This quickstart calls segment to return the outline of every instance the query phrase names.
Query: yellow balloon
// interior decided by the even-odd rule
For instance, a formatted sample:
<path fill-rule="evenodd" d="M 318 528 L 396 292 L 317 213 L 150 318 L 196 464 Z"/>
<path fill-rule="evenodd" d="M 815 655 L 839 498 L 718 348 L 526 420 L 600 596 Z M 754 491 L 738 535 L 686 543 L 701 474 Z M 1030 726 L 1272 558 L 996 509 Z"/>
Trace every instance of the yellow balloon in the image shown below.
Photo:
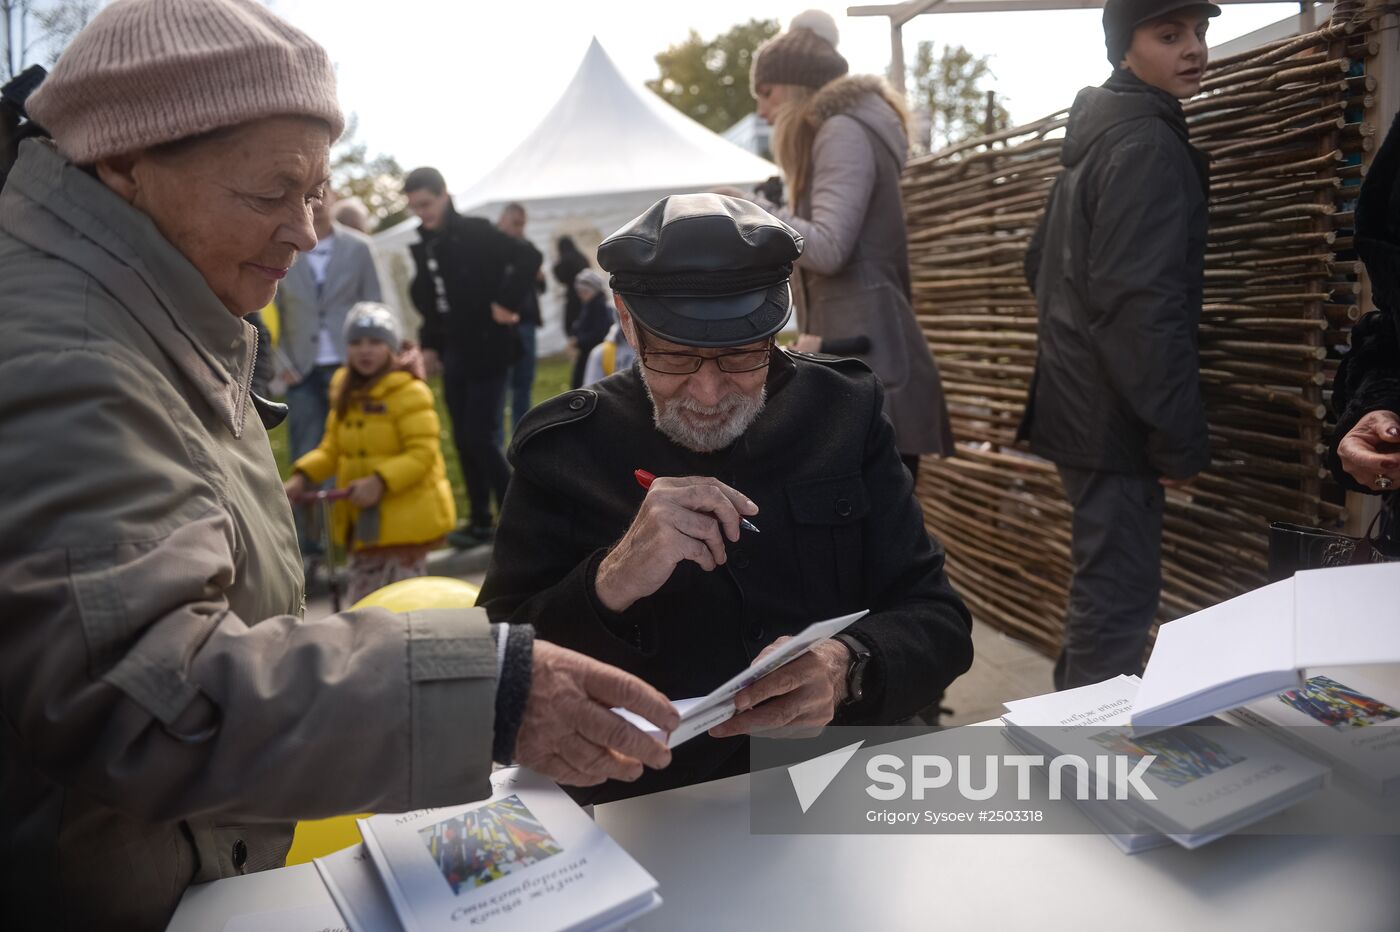
<path fill-rule="evenodd" d="M 456 578 L 428 576 L 398 581 L 373 592 L 358 601 L 352 608 L 381 607 L 397 612 L 404 612 L 434 608 L 458 608 L 475 606 L 480 587 Z"/>

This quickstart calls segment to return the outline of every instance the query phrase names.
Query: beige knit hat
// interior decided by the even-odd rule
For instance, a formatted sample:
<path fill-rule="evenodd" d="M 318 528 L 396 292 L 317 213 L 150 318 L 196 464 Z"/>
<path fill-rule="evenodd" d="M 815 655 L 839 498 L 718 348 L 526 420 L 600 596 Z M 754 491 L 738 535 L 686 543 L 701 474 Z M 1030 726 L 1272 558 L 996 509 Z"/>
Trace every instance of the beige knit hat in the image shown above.
<path fill-rule="evenodd" d="M 751 71 L 751 91 L 756 93 L 757 85 L 795 85 L 818 88 L 848 73 L 849 63 L 836 49 L 839 37 L 835 22 L 829 14 L 818 10 L 808 10 L 793 18 L 788 31 L 769 40 L 754 53 Z"/>
<path fill-rule="evenodd" d="M 303 115 L 326 120 L 335 140 L 345 127 L 337 100 L 334 71 L 324 48 L 253 0 L 117 0 L 98 14 L 72 41 L 47 79 L 27 102 L 28 113 L 51 134 L 60 150 L 78 165 L 270 116 Z"/>

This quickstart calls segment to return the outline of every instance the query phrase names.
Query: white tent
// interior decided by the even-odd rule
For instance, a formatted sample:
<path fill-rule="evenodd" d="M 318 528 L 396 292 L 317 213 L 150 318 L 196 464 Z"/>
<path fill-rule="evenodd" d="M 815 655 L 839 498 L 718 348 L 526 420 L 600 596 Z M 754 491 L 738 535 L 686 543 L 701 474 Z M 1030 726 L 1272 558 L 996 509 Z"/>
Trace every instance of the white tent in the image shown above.
<path fill-rule="evenodd" d="M 708 190 L 721 185 L 750 186 L 780 172 L 777 167 L 717 135 L 669 105 L 647 89 L 627 82 L 595 37 L 564 93 L 535 129 L 497 167 L 453 199 L 459 210 L 495 219 L 503 205 L 514 200 L 526 206 L 528 215 L 527 234 L 545 256 L 550 288 L 541 301 L 545 324 L 538 337 L 541 355 L 559 351 L 565 342 L 562 327 L 563 289 L 548 272 L 555 259 L 554 243 L 560 235 L 570 235 L 586 255 L 592 255 L 600 240 L 666 194 Z M 417 220 L 411 220 L 374 236 L 396 278 L 413 274 L 406 248 L 417 239 Z"/>

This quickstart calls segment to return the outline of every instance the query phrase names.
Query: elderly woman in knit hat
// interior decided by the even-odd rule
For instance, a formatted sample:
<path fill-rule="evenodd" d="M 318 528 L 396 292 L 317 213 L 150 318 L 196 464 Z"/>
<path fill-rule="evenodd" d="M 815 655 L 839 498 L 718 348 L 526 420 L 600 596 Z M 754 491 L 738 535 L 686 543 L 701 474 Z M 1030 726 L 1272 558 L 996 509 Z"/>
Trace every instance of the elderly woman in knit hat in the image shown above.
<path fill-rule="evenodd" d="M 794 18 L 789 29 L 760 46 L 753 58 L 751 84 L 759 115 L 774 126 L 772 149 L 786 179 L 786 204 L 760 203 L 805 236 L 805 247 L 795 270 L 792 286 L 800 333 L 796 349 L 862 357 L 880 378 L 886 391 L 886 412 L 894 424 L 897 448 L 912 472 L 917 472 L 919 454 L 952 455 L 953 443 L 937 368 L 913 315 L 905 223 L 898 181 L 908 152 L 907 115 L 902 102 L 881 77 L 848 75 L 848 61 L 837 51 L 838 31 L 830 15 L 813 9 Z"/>
<path fill-rule="evenodd" d="M 279 413 L 248 390 L 258 345 L 243 316 L 267 304 L 295 258 L 315 244 L 309 207 L 326 185 L 329 145 L 343 129 L 331 65 L 323 48 L 252 0 L 117 0 L 91 20 L 29 103 L 29 115 L 53 137 L 25 141 L 0 199 L 0 524 L 7 533 L 0 555 L 0 887 L 7 928 L 160 929 L 188 884 L 282 865 L 296 818 L 445 805 L 487 795 L 492 761 L 519 760 L 567 782 L 592 783 L 669 762 L 665 748 L 607 712 L 621 702 L 665 728 L 678 722 L 665 697 L 624 673 L 533 638 L 528 628 L 489 626 L 483 612 L 468 608 L 396 614 L 375 608 L 304 622 L 302 576 L 290 514 L 264 429 Z"/>
<path fill-rule="evenodd" d="M 569 331 L 569 344 L 576 352 L 571 378 L 571 388 L 577 389 L 583 385 L 589 357 L 593 349 L 605 340 L 615 320 L 605 278 L 598 270 L 590 267 L 578 272 L 573 281 L 573 289 L 580 299 L 580 312 Z"/>

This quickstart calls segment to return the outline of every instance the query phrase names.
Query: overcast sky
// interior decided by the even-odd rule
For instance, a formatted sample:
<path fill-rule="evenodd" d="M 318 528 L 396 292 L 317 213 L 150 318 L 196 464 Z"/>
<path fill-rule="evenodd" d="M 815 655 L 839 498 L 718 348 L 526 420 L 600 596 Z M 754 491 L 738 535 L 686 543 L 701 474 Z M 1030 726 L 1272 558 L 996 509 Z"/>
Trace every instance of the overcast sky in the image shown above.
<path fill-rule="evenodd" d="M 338 69 L 341 106 L 359 115 L 359 137 L 375 152 L 394 155 L 405 169 L 427 163 L 442 168 L 453 190 L 463 190 L 492 168 L 537 125 L 567 84 L 595 34 L 625 75 L 638 83 L 658 75 L 653 55 L 695 30 L 708 39 L 749 18 L 776 18 L 784 24 L 813 3 L 776 0 L 602 0 L 598 2 L 398 0 L 373 4 L 350 4 L 334 0 L 271 0 L 272 7 L 326 46 Z M 919 40 L 963 45 L 976 54 L 989 54 L 997 92 L 1005 98 L 1015 122 L 1027 122 L 1068 105 L 1079 87 L 1100 83 L 1108 75 L 1098 9 L 1008 14 L 924 15 L 904 28 L 906 59 L 911 61 Z M 885 18 L 847 18 L 844 5 L 818 5 L 834 16 L 841 32 L 840 48 L 856 73 L 885 73 L 890 49 L 888 22 Z M 1297 12 L 1297 3 L 1229 5 L 1211 28 L 1211 43 L 1224 42 Z"/>

